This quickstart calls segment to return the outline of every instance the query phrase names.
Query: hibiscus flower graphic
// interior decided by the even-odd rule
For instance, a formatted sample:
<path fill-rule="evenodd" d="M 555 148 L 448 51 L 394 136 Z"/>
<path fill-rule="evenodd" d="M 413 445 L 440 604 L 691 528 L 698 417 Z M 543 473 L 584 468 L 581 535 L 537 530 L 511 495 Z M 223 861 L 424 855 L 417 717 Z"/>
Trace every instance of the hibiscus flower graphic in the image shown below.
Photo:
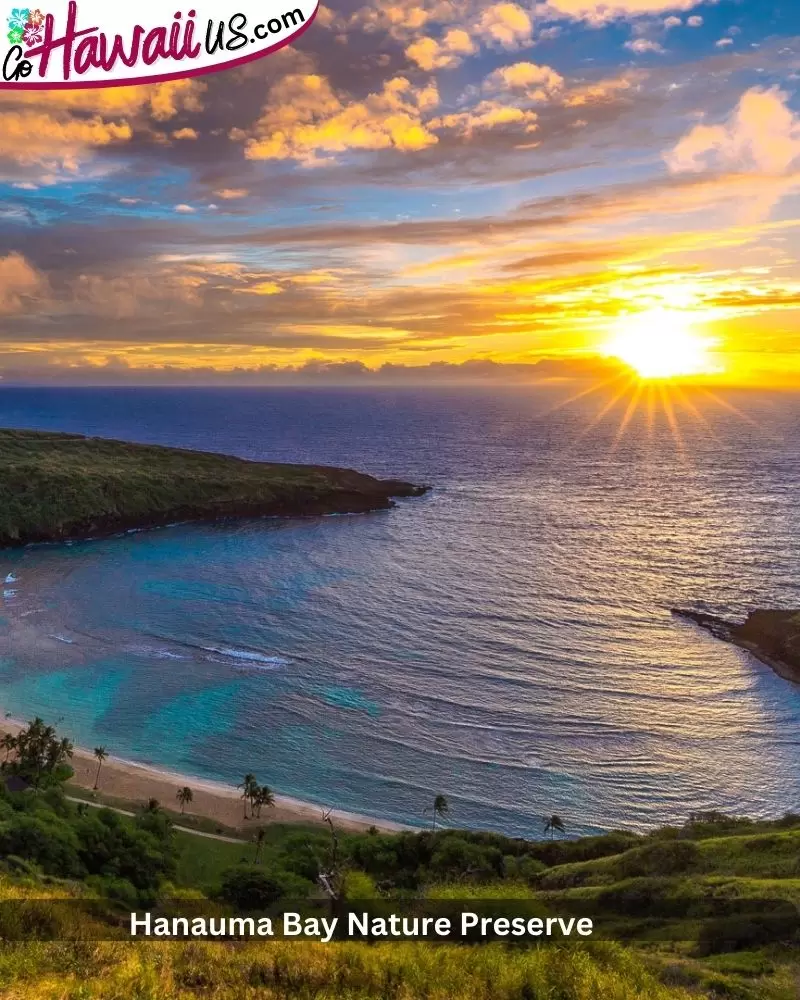
<path fill-rule="evenodd" d="M 12 32 L 20 31 L 20 37 L 30 17 L 30 10 L 27 8 L 13 8 L 10 15 L 7 20 L 9 31 L 9 39 Z"/>
<path fill-rule="evenodd" d="M 13 45 L 20 44 L 23 39 L 23 31 L 21 28 L 13 27 L 7 34 L 8 41 Z"/>
<path fill-rule="evenodd" d="M 30 22 L 29 21 L 24 30 L 23 36 L 25 45 L 29 47 L 40 44 L 43 39 L 43 35 L 41 27 Z"/>
<path fill-rule="evenodd" d="M 44 23 L 46 16 L 40 9 L 29 10 L 28 21 L 26 27 L 29 26 L 40 27 Z"/>

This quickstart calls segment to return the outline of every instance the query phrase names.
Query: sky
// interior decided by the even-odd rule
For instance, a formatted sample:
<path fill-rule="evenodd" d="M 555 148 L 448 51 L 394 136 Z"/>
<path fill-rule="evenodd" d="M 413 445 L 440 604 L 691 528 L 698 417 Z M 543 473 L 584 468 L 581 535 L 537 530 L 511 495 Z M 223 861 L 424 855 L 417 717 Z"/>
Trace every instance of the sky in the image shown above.
<path fill-rule="evenodd" d="M 679 355 L 675 373 L 740 385 L 800 386 L 800 7 L 792 0 L 607 0 L 553 0 L 548 4 L 435 0 L 343 0 L 321 8 L 315 21 L 293 46 L 229 72 L 141 87 L 75 91 L 0 92 L 0 375 L 6 382 L 169 383 L 464 379 L 571 379 L 605 375 L 660 337 L 658 350 Z M 705 361 L 692 369 L 689 354 L 699 349 Z"/>

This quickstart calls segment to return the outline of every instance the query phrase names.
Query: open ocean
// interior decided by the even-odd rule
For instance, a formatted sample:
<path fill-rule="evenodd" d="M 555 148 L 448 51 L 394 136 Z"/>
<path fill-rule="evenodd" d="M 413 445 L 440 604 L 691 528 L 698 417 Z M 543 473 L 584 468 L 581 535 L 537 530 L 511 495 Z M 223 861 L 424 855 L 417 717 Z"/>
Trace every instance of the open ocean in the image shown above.
<path fill-rule="evenodd" d="M 595 393 L 561 406 L 569 387 L 544 388 L 350 389 L 0 389 L 0 426 L 53 429 L 224 452 L 248 458 L 350 466 L 372 473 L 434 484 L 431 495 L 370 515 L 182 526 L 88 542 L 0 551 L 0 706 L 17 718 L 40 714 L 80 744 L 199 777 L 237 783 L 248 770 L 282 794 L 369 815 L 422 824 L 422 811 L 440 791 L 450 799 L 452 824 L 539 836 L 544 815 L 558 812 L 572 835 L 613 827 L 644 829 L 709 808 L 767 818 L 800 807 L 800 690 L 746 654 L 670 616 L 668 607 L 682 604 L 736 617 L 754 606 L 800 607 L 800 395 L 728 391 L 719 400 L 692 393 L 695 407 L 639 409 L 620 434 L 627 404 L 623 399 L 592 426 L 608 398 Z"/>

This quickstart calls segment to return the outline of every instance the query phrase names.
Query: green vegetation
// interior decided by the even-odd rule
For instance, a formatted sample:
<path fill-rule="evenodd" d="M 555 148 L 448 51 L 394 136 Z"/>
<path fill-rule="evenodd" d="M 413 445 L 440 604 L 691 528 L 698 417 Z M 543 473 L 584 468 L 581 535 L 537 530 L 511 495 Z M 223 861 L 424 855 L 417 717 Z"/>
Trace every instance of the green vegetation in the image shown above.
<path fill-rule="evenodd" d="M 220 455 L 61 434 L 0 429 L 0 546 L 108 533 L 130 528 L 154 526 L 181 520 L 214 519 L 229 517 L 363 511 L 390 506 L 390 496 L 416 496 L 423 490 L 398 481 L 380 481 L 353 471 L 323 467 L 256 463 Z"/>
<path fill-rule="evenodd" d="M 770 823 L 712 814 L 695 815 L 684 826 L 663 828 L 643 837 L 621 831 L 573 840 L 528 841 L 485 832 L 434 829 L 389 834 L 340 832 L 328 814 L 325 825 L 268 824 L 254 831 L 251 842 L 229 843 L 178 831 L 154 799 L 130 817 L 66 800 L 62 787 L 70 746 L 37 719 L 7 749 L 4 776 L 31 779 L 24 790 L 0 789 L 0 899 L 40 900 L 32 918 L 37 931 L 65 927 L 63 912 L 41 900 L 78 896 L 95 901 L 67 915 L 83 941 L 5 943 L 0 956 L 0 995 L 18 998 L 185 1000 L 192 998 L 376 998 L 458 1000 L 688 1000 L 693 996 L 747 1000 L 791 1000 L 796 994 L 800 963 L 800 817 L 791 815 Z M 541 945 L 512 942 L 472 946 L 415 942 L 385 944 L 296 942 L 121 944 L 90 943 L 97 928 L 119 919 L 113 914 L 169 900 L 204 900 L 239 911 L 307 900 L 332 908 L 356 900 L 377 905 L 422 898 L 441 906 L 453 901 L 497 915 L 520 906 L 530 915 L 591 915 L 599 933 L 612 938 Z M 251 774 L 244 781 L 245 808 L 253 809 L 260 785 Z M 13 928 L 16 911 L 0 908 L 0 937 Z M 551 815 L 545 836 L 562 831 Z"/>

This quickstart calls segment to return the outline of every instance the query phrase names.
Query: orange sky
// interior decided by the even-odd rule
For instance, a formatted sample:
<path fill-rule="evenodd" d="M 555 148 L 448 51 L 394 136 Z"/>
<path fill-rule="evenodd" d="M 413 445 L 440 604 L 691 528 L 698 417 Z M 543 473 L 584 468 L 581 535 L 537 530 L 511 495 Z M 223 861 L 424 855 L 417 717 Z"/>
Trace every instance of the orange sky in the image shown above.
<path fill-rule="evenodd" d="M 331 380 L 358 376 L 358 365 L 413 367 L 421 380 L 474 360 L 501 363 L 508 378 L 573 377 L 608 366 L 607 353 L 623 338 L 644 369 L 691 370 L 713 383 L 798 384 L 800 121 L 795 89 L 800 70 L 795 33 L 800 15 L 777 6 L 766 23 L 763 3 L 563 0 L 530 4 L 409 2 L 328 5 L 298 44 L 241 70 L 150 87 L 0 95 L 0 376 L 10 381 L 214 381 L 220 372 L 269 381 L 293 370 Z"/>

